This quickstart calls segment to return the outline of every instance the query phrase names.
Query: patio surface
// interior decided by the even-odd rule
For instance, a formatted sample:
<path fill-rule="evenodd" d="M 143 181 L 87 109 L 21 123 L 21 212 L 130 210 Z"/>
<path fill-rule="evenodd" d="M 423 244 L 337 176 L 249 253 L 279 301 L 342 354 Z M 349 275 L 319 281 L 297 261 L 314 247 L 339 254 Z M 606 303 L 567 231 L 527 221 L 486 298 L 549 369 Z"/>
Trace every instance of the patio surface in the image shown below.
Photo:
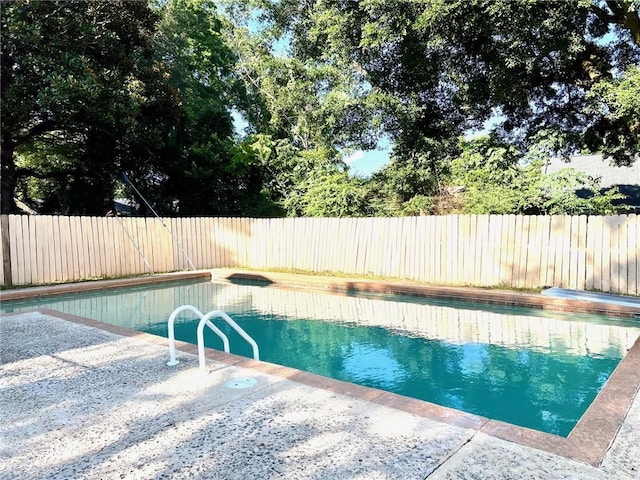
<path fill-rule="evenodd" d="M 615 440 L 598 467 L 490 436 L 475 429 L 441 422 L 366 400 L 366 392 L 359 398 L 307 385 L 251 367 L 251 361 L 230 364 L 208 359 L 209 374 L 201 375 L 196 355 L 178 351 L 179 366 L 167 368 L 168 351 L 165 340 L 145 334 L 122 335 L 45 313 L 31 312 L 0 317 L 0 478 L 5 479 L 341 479 L 558 479 L 640 479 L 640 402 L 637 395 Z M 228 380 L 254 378 L 258 383 L 247 389 L 229 388 Z"/>

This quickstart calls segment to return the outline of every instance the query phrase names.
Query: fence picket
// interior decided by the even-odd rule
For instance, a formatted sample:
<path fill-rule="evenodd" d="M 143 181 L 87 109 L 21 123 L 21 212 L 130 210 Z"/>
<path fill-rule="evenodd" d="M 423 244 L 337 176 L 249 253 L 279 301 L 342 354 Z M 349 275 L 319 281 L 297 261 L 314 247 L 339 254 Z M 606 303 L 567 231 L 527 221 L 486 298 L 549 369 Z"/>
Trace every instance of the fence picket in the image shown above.
<path fill-rule="evenodd" d="M 203 223 L 203 239 L 204 256 L 205 268 L 214 268 L 213 249 L 213 241 L 212 237 L 213 223 L 213 219 L 208 217 L 202 219 Z M 176 269 L 173 266 L 172 269 Z"/>
<path fill-rule="evenodd" d="M 561 259 L 560 286 L 567 287 L 571 278 L 570 274 L 571 260 L 571 216 L 567 215 L 562 215 L 563 219 L 563 228 L 560 240 L 562 246 L 561 255 Z"/>
<path fill-rule="evenodd" d="M 88 255 L 90 260 L 89 269 L 89 274 L 91 278 L 98 278 L 101 276 L 101 272 L 99 256 L 99 238 L 97 234 L 97 226 L 99 221 L 99 217 L 82 217 L 85 218 L 87 231 L 90 232 L 87 236 L 87 241 Z M 59 220 L 59 226 L 61 230 L 65 228 L 63 222 Z"/>
<path fill-rule="evenodd" d="M 199 245 L 200 241 L 198 227 L 198 219 L 194 217 L 189 217 L 186 222 L 187 228 L 187 252 L 192 264 L 196 269 L 200 268 L 201 263 L 199 251 Z M 188 269 L 193 268 L 189 264 Z M 237 247 L 233 250 L 237 252 Z"/>
<path fill-rule="evenodd" d="M 180 270 L 187 270 L 189 267 L 187 256 L 185 253 L 187 248 L 184 229 L 185 218 L 173 218 L 171 222 L 171 234 L 169 238 L 171 246 L 170 251 L 173 253 L 172 258 L 173 258 L 172 265 L 173 269 Z"/>
<path fill-rule="evenodd" d="M 460 230 L 459 215 L 447 215 L 445 225 L 445 236 L 443 240 L 444 249 L 443 253 L 446 258 L 446 273 L 447 283 L 451 284 L 455 284 L 459 282 L 460 275 L 459 272 L 459 266 L 462 262 L 460 256 Z"/>
<path fill-rule="evenodd" d="M 51 279 L 50 272 L 48 250 L 48 230 L 49 216 L 42 216 L 39 223 L 36 224 L 35 234 L 37 246 L 38 268 L 38 272 L 40 277 L 44 283 L 50 283 Z"/>
<path fill-rule="evenodd" d="M 489 247 L 487 252 L 488 265 L 487 263 L 488 277 L 488 285 L 499 285 L 501 281 L 501 259 L 500 259 L 502 231 L 502 215 L 489 215 Z"/>
<path fill-rule="evenodd" d="M 474 262 L 471 256 L 471 216 L 465 215 L 456 215 L 454 223 L 457 234 L 457 239 L 454 243 L 450 241 L 446 243 L 452 243 L 457 246 L 457 255 L 454 251 L 455 258 L 452 264 L 452 272 L 451 279 L 453 284 L 459 284 L 470 283 L 467 278 L 474 266 Z"/>
<path fill-rule="evenodd" d="M 115 268 L 113 230 L 113 223 L 110 218 L 105 218 L 103 225 L 103 240 L 105 265 L 104 268 L 103 275 L 109 277 L 114 276 L 115 272 Z M 76 228 L 79 224 L 79 218 L 75 218 Z"/>
<path fill-rule="evenodd" d="M 91 278 L 91 272 L 93 260 L 93 253 L 91 247 L 91 243 L 93 240 L 94 234 L 91 225 L 91 217 L 80 217 L 82 231 L 82 235 L 81 239 L 82 243 L 82 249 L 84 261 L 83 264 L 83 268 L 80 273 L 81 278 Z M 122 275 L 119 271 L 117 275 Z"/>
<path fill-rule="evenodd" d="M 208 241 L 206 227 L 206 219 L 201 217 L 194 219 L 196 228 L 196 236 L 195 240 L 196 248 L 196 254 L 197 260 L 195 263 L 196 269 L 202 269 L 207 268 L 207 245 Z"/>
<path fill-rule="evenodd" d="M 627 215 L 620 215 L 618 218 L 618 245 L 617 252 L 618 274 L 618 284 L 615 290 L 620 293 L 626 294 L 628 290 L 628 273 L 627 254 L 627 250 L 629 247 L 627 237 L 628 223 L 628 219 Z"/>
<path fill-rule="evenodd" d="M 23 242 L 20 241 L 23 234 L 21 217 L 16 215 L 10 215 L 9 218 L 10 247 L 11 255 L 11 268 L 13 283 L 15 285 L 20 285 L 26 283 L 25 269 L 22 267 L 25 262 L 25 254 Z"/>
<path fill-rule="evenodd" d="M 532 241 L 535 236 L 535 217 L 529 216 L 522 216 L 522 245 L 520 261 L 519 276 L 519 287 L 523 288 L 527 286 L 527 282 L 528 272 L 534 262 L 535 264 L 534 254 L 535 246 L 532 245 Z"/>
<path fill-rule="evenodd" d="M 405 276 L 409 279 L 418 279 L 420 275 L 420 253 L 421 247 L 419 242 L 418 223 L 418 217 L 413 216 L 408 218 L 408 230 L 405 229 L 408 241 L 406 255 L 406 271 Z"/>
<path fill-rule="evenodd" d="M 402 222 L 400 218 L 391 217 L 387 219 L 389 227 L 387 239 L 388 251 L 391 253 L 390 258 L 390 266 L 387 275 L 393 277 L 401 277 L 401 267 L 403 260 L 402 254 L 403 254 L 402 246 L 398 240 L 401 234 Z"/>
<path fill-rule="evenodd" d="M 107 225 L 110 221 L 110 217 L 95 217 L 94 219 L 96 243 L 95 241 L 96 248 L 94 260 L 98 269 L 98 274 L 100 277 L 104 276 L 104 272 L 108 269 L 109 260 L 107 250 L 108 241 L 107 232 Z M 74 217 L 70 217 L 70 221 L 74 221 Z"/>
<path fill-rule="evenodd" d="M 578 254 L 577 265 L 577 270 L 576 289 L 585 290 L 586 278 L 586 251 L 587 229 L 587 219 L 586 215 L 580 215 L 578 218 L 578 241 L 577 250 Z"/>
<path fill-rule="evenodd" d="M 565 255 L 569 264 L 567 273 L 568 277 L 568 286 L 572 289 L 577 289 L 578 279 L 578 270 L 579 242 L 579 217 L 569 217 L 569 231 L 568 236 L 569 248 Z"/>
<path fill-rule="evenodd" d="M 443 244 L 445 243 L 446 234 L 445 225 L 446 217 L 442 216 L 437 216 L 435 219 L 434 237 L 435 241 L 434 258 L 436 275 L 434 279 L 434 283 L 445 283 L 446 277 L 446 258 Z"/>
<path fill-rule="evenodd" d="M 531 216 L 529 219 L 527 242 L 527 262 L 524 281 L 524 287 L 529 288 L 534 288 L 538 286 L 537 281 L 539 277 L 540 261 L 541 231 L 540 227 L 539 216 Z"/>
<path fill-rule="evenodd" d="M 524 227 L 524 216 L 516 216 L 515 218 L 513 242 L 514 248 L 512 274 L 513 275 L 512 286 L 520 288 L 524 286 L 523 277 L 524 270 L 526 269 L 526 244 L 527 240 L 525 236 Z"/>
<path fill-rule="evenodd" d="M 549 260 L 547 274 L 547 285 L 559 287 L 563 286 L 562 277 L 562 237 L 564 225 L 564 216 L 553 216 L 551 220 L 551 226 L 549 248 Z"/>
<path fill-rule="evenodd" d="M 514 217 L 510 215 L 502 215 L 502 221 L 500 251 L 500 284 L 506 286 L 510 286 L 512 281 L 512 271 L 513 267 L 512 262 L 512 247 L 510 247 L 513 241 Z"/>
<path fill-rule="evenodd" d="M 590 255 L 590 262 L 587 258 L 587 276 L 586 288 L 591 289 L 602 290 L 602 266 L 603 256 L 602 258 L 603 242 L 604 217 L 589 217 L 588 222 L 589 227 L 588 246 L 588 251 Z"/>
<path fill-rule="evenodd" d="M 60 216 L 52 216 L 52 237 L 50 242 L 53 252 L 52 256 L 54 260 L 53 279 L 54 282 L 59 282 L 64 280 L 64 276 L 62 272 L 62 252 L 60 228 Z M 94 236 L 92 233 L 91 237 L 93 240 Z"/>
<path fill-rule="evenodd" d="M 603 224 L 602 253 L 602 285 L 601 289 L 606 292 L 611 290 L 612 284 L 613 284 L 611 276 L 612 272 L 612 248 L 614 248 L 613 241 L 612 229 L 614 221 L 611 216 L 605 216 Z"/>
<path fill-rule="evenodd" d="M 628 215 L 627 224 L 627 239 L 626 260 L 628 267 L 627 294 L 632 295 L 638 295 L 640 291 L 639 285 L 640 269 L 640 216 L 634 214 Z"/>
<path fill-rule="evenodd" d="M 550 260 L 549 251 L 549 247 L 551 235 L 551 222 L 553 217 L 547 216 L 539 216 L 540 236 L 541 241 L 540 246 L 540 268 L 538 285 L 542 287 L 552 285 L 548 280 L 549 264 Z"/>

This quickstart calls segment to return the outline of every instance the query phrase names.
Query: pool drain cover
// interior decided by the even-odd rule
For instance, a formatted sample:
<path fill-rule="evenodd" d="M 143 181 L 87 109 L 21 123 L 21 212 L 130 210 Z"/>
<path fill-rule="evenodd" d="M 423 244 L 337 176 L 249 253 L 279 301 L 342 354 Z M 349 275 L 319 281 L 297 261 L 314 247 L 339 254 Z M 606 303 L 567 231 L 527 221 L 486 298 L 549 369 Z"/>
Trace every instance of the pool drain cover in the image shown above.
<path fill-rule="evenodd" d="M 227 381 L 225 384 L 226 387 L 233 389 L 242 389 L 249 388 L 255 385 L 258 381 L 254 378 L 237 378 Z"/>

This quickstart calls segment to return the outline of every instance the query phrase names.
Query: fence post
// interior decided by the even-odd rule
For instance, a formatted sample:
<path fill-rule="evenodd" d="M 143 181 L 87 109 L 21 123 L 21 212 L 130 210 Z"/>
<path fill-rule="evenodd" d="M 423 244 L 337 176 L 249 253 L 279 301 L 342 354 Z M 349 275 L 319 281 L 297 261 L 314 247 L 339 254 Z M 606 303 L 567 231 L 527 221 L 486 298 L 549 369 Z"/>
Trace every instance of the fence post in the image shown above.
<path fill-rule="evenodd" d="M 11 258 L 10 245 L 9 222 L 9 215 L 0 215 L 0 226 L 2 246 L 3 270 L 4 285 L 9 287 L 13 285 L 12 280 Z"/>

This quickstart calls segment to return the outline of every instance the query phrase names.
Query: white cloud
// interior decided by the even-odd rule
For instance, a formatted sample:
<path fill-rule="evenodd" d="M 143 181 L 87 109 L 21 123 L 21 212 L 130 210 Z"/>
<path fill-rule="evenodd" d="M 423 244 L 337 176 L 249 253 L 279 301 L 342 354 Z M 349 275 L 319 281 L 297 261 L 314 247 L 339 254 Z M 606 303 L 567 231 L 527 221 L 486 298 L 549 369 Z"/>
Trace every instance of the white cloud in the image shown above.
<path fill-rule="evenodd" d="M 350 165 L 354 162 L 360 160 L 364 158 L 364 151 L 360 150 L 357 150 L 348 156 L 343 159 L 343 160 L 346 164 Z"/>

